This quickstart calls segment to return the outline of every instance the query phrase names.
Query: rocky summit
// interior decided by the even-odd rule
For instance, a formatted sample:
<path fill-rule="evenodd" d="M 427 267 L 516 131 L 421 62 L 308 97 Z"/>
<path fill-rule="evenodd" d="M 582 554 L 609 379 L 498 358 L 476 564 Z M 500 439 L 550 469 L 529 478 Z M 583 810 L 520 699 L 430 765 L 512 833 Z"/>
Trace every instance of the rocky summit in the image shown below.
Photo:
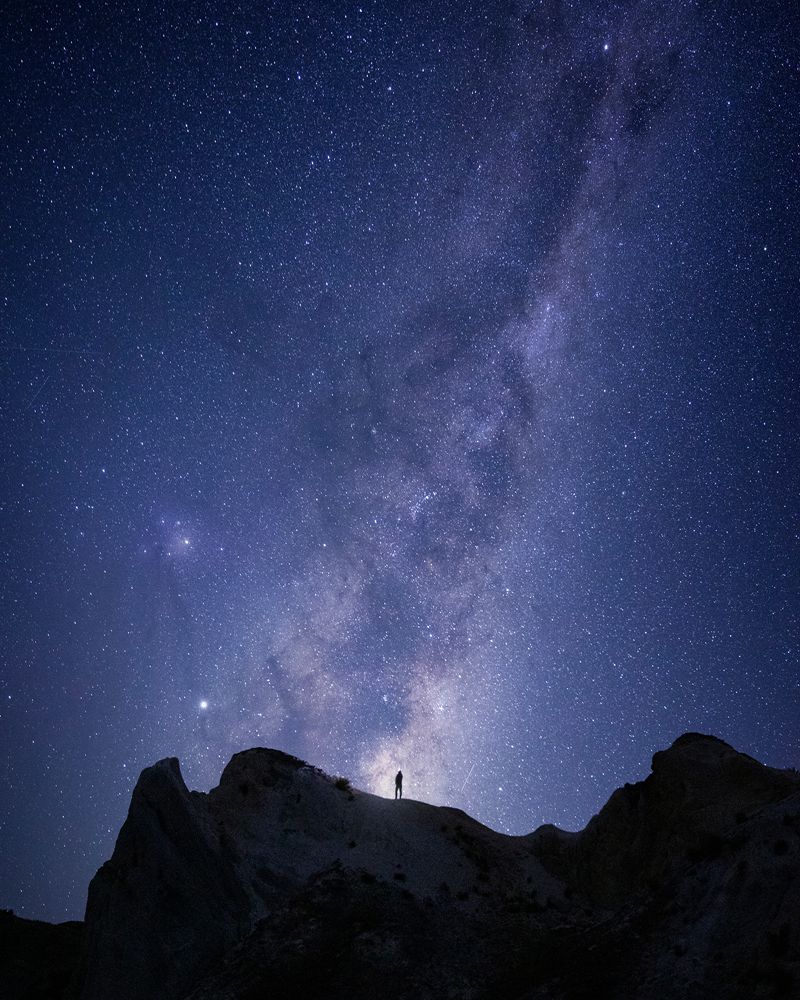
<path fill-rule="evenodd" d="M 47 925 L 2 914 L 1 994 L 10 1000 L 274 1000 L 391 998 L 495 1000 L 739 998 L 800 997 L 800 777 L 765 766 L 710 735 L 686 734 L 653 758 L 652 772 L 644 781 L 621 787 L 581 833 L 566 833 L 550 825 L 518 838 L 495 833 L 459 810 L 373 796 L 277 750 L 253 749 L 237 754 L 224 770 L 219 785 L 207 794 L 188 791 L 174 757 L 143 770 L 112 856 L 91 880 L 84 924 Z"/>

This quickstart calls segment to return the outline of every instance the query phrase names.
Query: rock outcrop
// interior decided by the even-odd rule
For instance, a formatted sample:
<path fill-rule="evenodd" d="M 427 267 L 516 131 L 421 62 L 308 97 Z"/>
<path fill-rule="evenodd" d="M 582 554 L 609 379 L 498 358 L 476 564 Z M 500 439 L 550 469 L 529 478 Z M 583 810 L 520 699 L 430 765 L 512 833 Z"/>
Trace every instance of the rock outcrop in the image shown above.
<path fill-rule="evenodd" d="M 76 1000 L 254 1000 L 258 998 L 449 998 L 541 1000 L 545 998 L 731 998 L 800 996 L 800 780 L 796 774 L 767 768 L 712 737 L 689 733 L 655 756 L 649 778 L 618 790 L 582 833 L 568 834 L 549 825 L 521 838 L 496 834 L 459 811 L 408 800 L 390 801 L 359 791 L 280 751 L 255 749 L 235 755 L 210 793 L 188 792 L 174 758 L 143 771 L 112 857 L 90 883 L 82 951 L 68 991 L 54 987 L 51 995 Z"/>
<path fill-rule="evenodd" d="M 143 997 L 179 998 L 220 965 L 223 954 L 284 954 L 288 995 L 296 995 L 289 973 L 306 976 L 324 969 L 316 952 L 327 952 L 342 935 L 365 933 L 375 951 L 376 969 L 384 976 L 386 952 L 407 953 L 416 928 L 434 967 L 457 943 L 464 923 L 489 925 L 488 915 L 505 906 L 540 909 L 539 924 L 555 923 L 564 886 L 536 857 L 526 839 L 498 835 L 461 812 L 409 800 L 391 801 L 360 792 L 277 750 L 255 749 L 235 755 L 223 772 L 219 786 L 206 795 L 187 791 L 174 758 L 143 771 L 111 860 L 100 869 L 90 885 L 86 917 L 87 942 L 76 994 L 81 1000 L 132 999 Z M 403 930 L 398 937 L 380 929 L 383 919 Z M 442 938 L 441 948 L 431 948 L 430 934 Z M 362 929 L 357 913 L 368 915 Z M 298 935 L 309 938 L 300 947 Z"/>
<path fill-rule="evenodd" d="M 765 766 L 714 737 L 689 732 L 676 740 L 668 750 L 654 754 L 651 774 L 646 780 L 618 789 L 580 835 L 564 835 L 547 826 L 533 835 L 544 844 L 538 853 L 544 859 L 551 857 L 551 866 L 597 903 L 615 905 L 643 893 L 654 891 L 690 861 L 713 857 L 741 840 L 742 826 L 772 803 L 782 801 L 798 790 L 798 777 Z"/>
<path fill-rule="evenodd" d="M 178 997 L 185 992 L 186 984 L 217 964 L 226 950 L 249 929 L 247 892 L 235 870 L 233 855 L 221 841 L 225 834 L 206 809 L 207 796 L 187 791 L 176 758 L 169 758 L 143 771 L 134 791 L 128 817 L 122 826 L 112 858 L 99 869 L 89 887 L 86 915 L 86 948 L 81 970 L 80 996 L 135 1000 L 143 996 Z"/>
<path fill-rule="evenodd" d="M 716 738 L 689 732 L 653 758 L 652 773 L 645 781 L 618 789 L 580 835 L 565 835 L 551 827 L 533 833 L 538 857 L 591 905 L 597 919 L 588 930 L 566 930 L 561 936 L 568 950 L 583 957 L 579 979 L 593 983 L 593 996 L 649 998 L 713 998 L 800 997 L 800 779 L 796 773 L 768 768 Z M 582 996 L 575 971 L 564 964 L 551 985 L 555 992 L 533 993 L 529 996 Z"/>

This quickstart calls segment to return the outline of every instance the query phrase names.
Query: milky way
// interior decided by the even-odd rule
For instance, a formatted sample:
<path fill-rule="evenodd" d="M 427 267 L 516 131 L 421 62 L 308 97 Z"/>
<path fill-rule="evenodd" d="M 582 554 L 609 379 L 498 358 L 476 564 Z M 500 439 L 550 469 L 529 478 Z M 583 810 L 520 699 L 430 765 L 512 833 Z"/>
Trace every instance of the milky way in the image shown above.
<path fill-rule="evenodd" d="M 210 788 L 233 752 L 258 744 L 280 748 L 386 796 L 402 767 L 407 796 L 460 807 L 496 829 L 521 834 L 544 822 L 580 828 L 617 785 L 644 776 L 652 753 L 686 730 L 710 731 L 775 766 L 797 766 L 797 531 L 795 256 L 796 25 L 782 4 L 749 15 L 729 5 L 631 4 L 204 5 L 174 11 L 124 4 L 17 11 L 3 27 L 6 216 L 0 362 L 3 369 L 3 638 L 0 904 L 32 917 L 80 917 L 90 876 L 111 851 L 138 770 L 162 756 L 178 756 L 190 787 Z"/>

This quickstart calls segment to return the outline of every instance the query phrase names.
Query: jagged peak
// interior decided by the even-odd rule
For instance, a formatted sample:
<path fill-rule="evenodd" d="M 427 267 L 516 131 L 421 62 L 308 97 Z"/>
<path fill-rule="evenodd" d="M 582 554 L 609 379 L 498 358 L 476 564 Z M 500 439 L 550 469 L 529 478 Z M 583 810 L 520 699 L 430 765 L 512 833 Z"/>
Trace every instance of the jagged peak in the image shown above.
<path fill-rule="evenodd" d="M 183 778 L 178 757 L 168 757 L 160 760 L 142 770 L 137 781 L 134 791 L 134 800 L 140 796 L 149 797 L 171 787 L 178 790 L 184 794 L 188 794 L 188 789 Z"/>
<path fill-rule="evenodd" d="M 144 769 L 143 773 L 152 771 L 165 773 L 173 777 L 182 778 L 179 759 L 176 757 L 168 757 L 159 760 L 149 767 Z"/>

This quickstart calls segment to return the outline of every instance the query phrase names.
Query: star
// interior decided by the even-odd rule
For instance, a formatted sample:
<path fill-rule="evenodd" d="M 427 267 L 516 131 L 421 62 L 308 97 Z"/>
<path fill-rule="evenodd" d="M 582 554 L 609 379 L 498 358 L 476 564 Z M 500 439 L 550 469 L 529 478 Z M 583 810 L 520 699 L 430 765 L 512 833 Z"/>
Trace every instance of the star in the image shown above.
<path fill-rule="evenodd" d="M 378 793 L 406 760 L 420 796 L 522 835 L 545 821 L 576 829 L 662 746 L 687 728 L 716 734 L 777 766 L 794 766 L 796 644 L 791 622 L 796 541 L 792 525 L 796 392 L 792 225 L 791 48 L 778 5 L 729 5 L 723 46 L 711 5 L 631 0 L 599 18 L 596 4 L 526 5 L 410 5 L 399 20 L 384 3 L 302 19 L 290 3 L 248 13 L 247 31 L 215 25 L 211 4 L 171 5 L 166 21 L 133 0 L 120 0 L 118 27 L 102 18 L 42 18 L 36 4 L 9 4 L 15 61 L 3 148 L 5 276 L 2 299 L 4 607 L 3 732 L 12 735 L 8 782 L 31 790 L 3 838 L 0 885 L 27 916 L 80 917 L 88 869 L 105 861 L 102 831 L 118 829 L 125 812 L 118 776 L 175 755 L 196 788 L 210 788 L 233 753 L 267 742 Z M 87 848 L 79 865 L 60 834 L 66 822 Z M 73 753 L 51 754 L 67 724 Z M 66 790 L 64 812 L 47 797 L 54 784 Z M 49 663 L 65 682 L 39 683 Z M 737 113 L 717 126 L 732 92 Z"/>

